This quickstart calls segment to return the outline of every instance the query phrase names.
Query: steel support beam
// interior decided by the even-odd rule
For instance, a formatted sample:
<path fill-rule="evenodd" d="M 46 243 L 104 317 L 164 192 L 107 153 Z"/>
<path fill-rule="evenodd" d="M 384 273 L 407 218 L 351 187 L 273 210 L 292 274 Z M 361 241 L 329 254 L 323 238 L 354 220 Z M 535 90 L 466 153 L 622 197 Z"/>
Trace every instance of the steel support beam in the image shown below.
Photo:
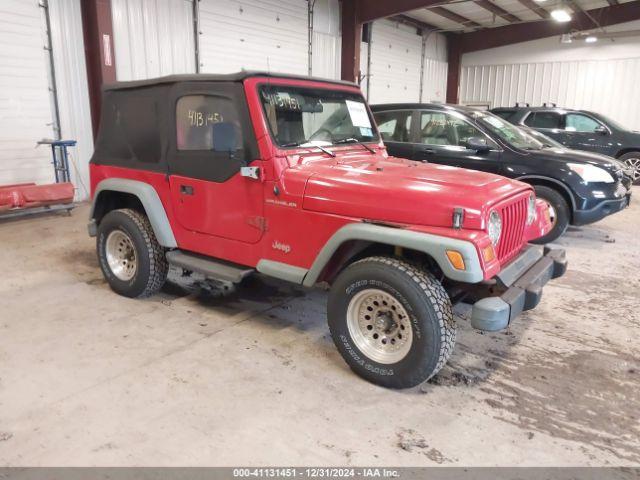
<path fill-rule="evenodd" d="M 358 82 L 360 75 L 360 50 L 362 35 L 362 21 L 358 20 L 357 9 L 358 4 L 356 0 L 347 0 L 342 2 L 342 12 L 341 16 L 342 30 L 341 71 L 341 78 L 347 81 Z"/>
<path fill-rule="evenodd" d="M 477 28 L 483 26 L 476 22 L 445 8 L 440 6 L 430 7 L 429 11 L 437 14 L 452 21 L 460 24 L 468 28 Z"/>
<path fill-rule="evenodd" d="M 475 0 L 475 3 L 483 8 L 496 15 L 511 23 L 516 22 L 521 22 L 520 18 L 497 5 L 489 0 Z"/>
<path fill-rule="evenodd" d="M 461 50 L 461 44 L 460 40 L 462 36 L 461 34 L 449 34 L 447 37 L 447 73 L 446 96 L 446 103 L 457 104 L 459 100 L 459 93 L 462 51 Z"/>
<path fill-rule="evenodd" d="M 405 13 L 409 11 L 427 7 L 440 2 L 442 0 L 356 0 L 358 7 L 358 16 L 360 21 L 364 23 L 398 14 Z M 343 5 L 347 1 L 343 0 Z"/>
<path fill-rule="evenodd" d="M 550 18 L 549 12 L 542 7 L 533 0 L 518 0 L 521 4 L 538 15 L 541 18 L 546 20 Z"/>
<path fill-rule="evenodd" d="M 81 7 L 85 52 L 92 122 L 94 138 L 97 134 L 100 116 L 102 89 L 103 84 L 116 81 L 116 71 L 113 38 L 113 30 L 111 10 L 111 0 L 82 0 Z"/>
<path fill-rule="evenodd" d="M 549 21 L 503 26 L 460 35 L 461 49 L 462 53 L 471 52 L 554 36 L 575 31 L 591 30 L 594 26 L 592 18 L 596 18 L 601 27 L 640 19 L 640 0 L 636 0 L 631 2 L 589 10 L 579 13 L 574 13 L 573 18 L 570 22 L 560 23 Z"/>

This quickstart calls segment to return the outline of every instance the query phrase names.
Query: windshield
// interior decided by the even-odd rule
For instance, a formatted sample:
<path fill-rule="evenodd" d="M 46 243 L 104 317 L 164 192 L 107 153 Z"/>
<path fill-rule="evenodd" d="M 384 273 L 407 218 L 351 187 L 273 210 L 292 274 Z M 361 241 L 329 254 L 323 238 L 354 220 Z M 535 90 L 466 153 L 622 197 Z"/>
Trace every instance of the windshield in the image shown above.
<path fill-rule="evenodd" d="M 534 138 L 525 131 L 493 114 L 485 111 L 475 111 L 470 114 L 478 123 L 500 138 L 508 144 L 514 147 L 526 150 L 538 150 L 543 148 L 544 144 Z"/>
<path fill-rule="evenodd" d="M 533 129 L 520 127 L 520 128 L 540 142 L 546 147 L 551 148 L 561 148 L 563 149 L 567 147 L 546 135 Z"/>
<path fill-rule="evenodd" d="M 270 129 L 277 144 L 282 147 L 292 146 L 325 146 L 349 141 L 370 142 L 379 142 L 378 134 L 361 95 L 344 91 L 270 85 L 260 87 L 260 96 Z"/>

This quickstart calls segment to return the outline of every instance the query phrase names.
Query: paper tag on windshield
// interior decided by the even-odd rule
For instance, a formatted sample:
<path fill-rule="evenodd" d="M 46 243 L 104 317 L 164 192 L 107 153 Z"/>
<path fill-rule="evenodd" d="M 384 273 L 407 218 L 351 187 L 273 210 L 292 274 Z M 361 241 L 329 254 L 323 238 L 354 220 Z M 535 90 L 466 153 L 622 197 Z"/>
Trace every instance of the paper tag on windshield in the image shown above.
<path fill-rule="evenodd" d="M 372 128 L 367 112 L 366 108 L 364 103 L 355 101 L 345 100 L 352 123 L 354 127 L 359 127 Z"/>

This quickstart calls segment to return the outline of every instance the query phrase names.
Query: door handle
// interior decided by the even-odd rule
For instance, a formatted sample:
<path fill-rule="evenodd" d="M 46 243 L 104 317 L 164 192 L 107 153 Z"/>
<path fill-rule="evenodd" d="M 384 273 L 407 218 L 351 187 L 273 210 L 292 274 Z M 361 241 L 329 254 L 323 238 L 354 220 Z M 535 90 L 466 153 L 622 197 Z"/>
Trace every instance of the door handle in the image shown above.
<path fill-rule="evenodd" d="M 194 194 L 194 190 L 193 186 L 187 185 L 180 185 L 180 193 L 184 195 L 192 195 Z"/>

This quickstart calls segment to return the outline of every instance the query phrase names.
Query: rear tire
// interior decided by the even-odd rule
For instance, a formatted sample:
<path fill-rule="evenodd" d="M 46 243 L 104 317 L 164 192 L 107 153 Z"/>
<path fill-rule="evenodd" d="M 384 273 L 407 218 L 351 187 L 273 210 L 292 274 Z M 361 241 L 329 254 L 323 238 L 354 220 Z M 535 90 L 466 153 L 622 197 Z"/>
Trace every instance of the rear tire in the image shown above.
<path fill-rule="evenodd" d="M 634 172 L 633 177 L 633 185 L 640 185 L 640 152 L 630 152 L 618 157 L 619 161 L 625 164 L 625 166 L 632 168 Z"/>
<path fill-rule="evenodd" d="M 331 289 L 328 302 L 328 322 L 333 340 L 344 359 L 354 372 L 372 383 L 390 388 L 406 388 L 413 387 L 429 379 L 444 366 L 451 354 L 455 343 L 456 329 L 450 299 L 441 284 L 430 274 L 402 260 L 386 257 L 371 257 L 359 261 L 349 266 L 338 276 Z"/>
<path fill-rule="evenodd" d="M 531 243 L 538 244 L 545 244 L 553 242 L 561 236 L 566 230 L 570 222 L 570 208 L 563 196 L 556 190 L 546 186 L 534 185 L 534 187 L 537 198 L 545 201 L 551 208 L 552 219 L 553 227 L 546 235 L 537 239 L 531 241 Z"/>
<path fill-rule="evenodd" d="M 109 212 L 102 220 L 99 225 L 97 235 L 97 253 L 101 269 L 111 288 L 118 294 L 132 298 L 138 298 L 150 296 L 161 289 L 167 277 L 168 265 L 163 247 L 159 245 L 148 218 L 143 214 L 131 209 L 120 209 Z"/>

